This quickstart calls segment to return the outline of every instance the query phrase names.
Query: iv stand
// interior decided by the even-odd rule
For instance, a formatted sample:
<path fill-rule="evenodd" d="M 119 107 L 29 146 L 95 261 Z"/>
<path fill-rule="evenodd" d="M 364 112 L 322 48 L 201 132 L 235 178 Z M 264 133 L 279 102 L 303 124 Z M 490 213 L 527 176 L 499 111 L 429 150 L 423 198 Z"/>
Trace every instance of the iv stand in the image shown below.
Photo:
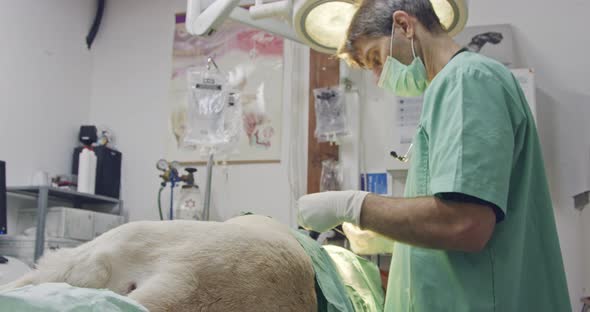
<path fill-rule="evenodd" d="M 209 221 L 210 215 L 211 194 L 212 188 L 212 171 L 214 163 L 214 153 L 211 151 L 209 151 L 209 156 L 207 164 L 207 170 L 206 185 L 204 203 L 204 217 L 205 221 Z M 211 70 L 211 63 L 218 71 L 219 68 L 211 55 L 207 60 L 207 70 Z"/>
<path fill-rule="evenodd" d="M 210 203 L 211 198 L 212 176 L 212 171 L 214 163 L 214 155 L 211 151 L 209 157 L 207 164 L 207 170 L 206 185 L 204 203 L 204 217 L 205 221 L 209 221 Z"/>

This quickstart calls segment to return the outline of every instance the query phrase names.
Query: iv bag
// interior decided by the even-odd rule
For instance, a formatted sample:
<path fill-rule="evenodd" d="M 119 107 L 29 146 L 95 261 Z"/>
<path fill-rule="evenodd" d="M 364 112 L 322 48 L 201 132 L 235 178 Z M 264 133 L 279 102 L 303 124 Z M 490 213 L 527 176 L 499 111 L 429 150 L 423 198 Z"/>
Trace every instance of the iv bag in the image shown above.
<path fill-rule="evenodd" d="M 228 142 L 224 131 L 224 112 L 228 99 L 228 89 L 227 80 L 224 75 L 218 72 L 204 68 L 192 68 L 187 71 L 188 90 L 188 114 L 186 124 L 186 134 L 184 138 L 184 143 L 188 145 L 213 146 Z"/>
<path fill-rule="evenodd" d="M 323 160 L 322 163 L 322 168 L 320 182 L 320 192 L 333 191 L 338 191 L 342 190 L 343 173 L 341 163 L 335 160 Z"/>
<path fill-rule="evenodd" d="M 345 92 L 339 88 L 321 88 L 313 90 L 315 102 L 316 122 L 316 129 L 315 134 L 319 142 L 334 141 L 337 136 L 343 136 L 349 133 L 348 125 L 346 117 Z"/>
<path fill-rule="evenodd" d="M 223 159 L 239 152 L 240 135 L 241 135 L 243 127 L 243 120 L 242 116 L 243 112 L 239 93 L 235 91 L 230 91 L 228 95 L 228 101 L 223 114 L 224 124 L 223 126 L 224 142 L 215 146 L 213 151 L 216 155 L 218 159 Z"/>

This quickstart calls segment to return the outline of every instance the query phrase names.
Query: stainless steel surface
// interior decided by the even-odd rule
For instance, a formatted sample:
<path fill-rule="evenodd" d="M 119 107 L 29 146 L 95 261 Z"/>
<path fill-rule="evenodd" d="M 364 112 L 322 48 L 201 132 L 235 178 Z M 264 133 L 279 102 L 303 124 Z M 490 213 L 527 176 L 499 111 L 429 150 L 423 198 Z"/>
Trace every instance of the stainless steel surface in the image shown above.
<path fill-rule="evenodd" d="M 209 221 L 211 192 L 212 180 L 212 171 L 214 163 L 214 157 L 213 153 L 211 153 L 208 160 L 207 165 L 207 170 L 206 185 L 204 203 L 204 217 L 205 221 Z"/>
<path fill-rule="evenodd" d="M 99 195 L 84 193 L 80 193 L 75 191 L 62 189 L 53 187 L 29 186 L 25 186 L 21 187 L 7 187 L 7 193 L 15 193 L 23 195 L 33 196 L 37 195 L 41 188 L 47 189 L 51 198 L 59 200 L 72 200 L 81 199 L 86 203 L 101 204 L 99 203 L 108 204 L 118 204 L 121 200 L 115 198 Z"/>
<path fill-rule="evenodd" d="M 49 192 L 48 187 L 38 187 L 37 207 L 38 211 L 37 218 L 36 239 L 35 243 L 34 260 L 36 262 L 43 255 L 45 239 L 45 225 L 48 207 L 48 196 Z"/>

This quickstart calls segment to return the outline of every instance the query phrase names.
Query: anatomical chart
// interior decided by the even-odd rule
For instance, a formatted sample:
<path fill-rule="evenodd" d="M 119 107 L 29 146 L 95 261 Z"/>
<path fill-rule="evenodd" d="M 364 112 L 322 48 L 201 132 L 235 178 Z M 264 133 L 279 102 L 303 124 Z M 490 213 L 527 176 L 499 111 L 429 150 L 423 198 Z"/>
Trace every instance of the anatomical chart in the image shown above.
<path fill-rule="evenodd" d="M 167 130 L 167 159 L 190 163 L 206 161 L 207 157 L 199 148 L 183 146 L 182 141 L 186 130 L 188 89 L 186 74 L 188 69 L 195 66 L 206 67 L 208 57 L 213 57 L 215 62 L 223 73 L 240 75 L 246 77 L 240 87 L 239 98 L 242 106 L 241 131 L 239 141 L 231 151 L 223 151 L 220 156 L 230 162 L 280 162 L 281 150 L 283 85 L 283 39 L 279 37 L 230 20 L 226 21 L 218 31 L 209 37 L 199 37 L 190 35 L 185 28 L 185 14 L 177 14 L 176 19 L 173 48 L 173 55 L 169 101 L 169 126 Z"/>

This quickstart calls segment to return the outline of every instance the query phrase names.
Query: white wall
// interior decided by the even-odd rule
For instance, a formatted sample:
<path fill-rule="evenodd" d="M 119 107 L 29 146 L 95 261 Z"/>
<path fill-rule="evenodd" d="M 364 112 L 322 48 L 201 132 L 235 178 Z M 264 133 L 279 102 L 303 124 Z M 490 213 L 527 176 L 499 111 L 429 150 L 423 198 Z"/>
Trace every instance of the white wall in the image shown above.
<path fill-rule="evenodd" d="M 470 1 L 470 25 L 509 24 L 513 25 L 519 62 L 536 70 L 538 125 L 552 194 L 571 298 L 575 311 L 580 309 L 579 297 L 590 292 L 590 269 L 585 268 L 590 260 L 589 231 L 584 232 L 582 227 L 590 225 L 590 212 L 584 212 L 583 217 L 573 207 L 572 196 L 587 186 L 590 173 L 589 155 L 590 145 L 590 90 L 587 85 L 590 74 L 590 60 L 587 55 L 590 48 L 590 36 L 585 32 L 587 21 L 586 12 L 590 11 L 590 2 L 578 0 L 559 1 L 560 14 L 556 10 L 557 2 L 546 0 L 513 1 L 507 0 L 490 1 Z M 371 74 L 367 74 L 361 84 L 365 84 L 366 101 L 363 113 L 366 148 L 367 167 L 368 171 L 382 171 L 393 166 L 387 152 L 396 146 L 391 137 L 394 130 L 395 112 L 394 97 L 386 95 L 376 87 Z"/>
<path fill-rule="evenodd" d="M 0 104 L 0 158 L 8 162 L 8 183 L 12 185 L 21 185 L 29 183 L 30 178 L 36 169 L 49 170 L 52 174 L 69 172 L 71 156 L 80 124 L 87 122 L 89 111 L 91 55 L 85 46 L 85 36 L 92 21 L 94 7 L 91 1 L 67 0 L 42 1 L 28 0 L 7 0 L 0 2 L 0 37 L 2 41 L 0 52 L 0 93 L 2 97 Z"/>
<path fill-rule="evenodd" d="M 174 14 L 186 11 L 186 1 L 122 0 L 108 2 L 102 27 L 93 50 L 92 102 L 90 116 L 91 122 L 109 126 L 116 134 L 118 148 L 124 153 L 122 191 L 125 206 L 129 209 L 131 220 L 157 219 L 156 194 L 160 182 L 155 167 L 156 160 L 165 157 L 165 142 L 168 123 L 168 90 L 170 77 L 174 26 Z M 283 124 L 283 160 L 282 164 L 242 165 L 215 168 L 211 217 L 215 220 L 224 220 L 236 215 L 241 211 L 250 211 L 275 217 L 283 222 L 293 224 L 294 220 L 289 208 L 290 198 L 287 176 L 287 160 L 289 149 L 289 117 Z M 199 168 L 198 178 L 200 186 L 204 186 L 205 168 Z M 289 108 L 284 106 L 284 114 L 289 114 Z"/>
<path fill-rule="evenodd" d="M 124 154 L 123 197 L 133 219 L 156 219 L 155 194 L 159 183 L 153 163 L 164 155 L 168 87 L 174 19 L 174 13 L 184 11 L 186 1 L 130 0 L 109 1 L 100 33 L 91 53 L 85 49 L 84 38 L 93 17 L 95 1 L 65 0 L 40 1 L 28 0 L 5 0 L 0 5 L 0 37 L 4 46 L 0 51 L 0 91 L 4 99 L 0 103 L 0 158 L 9 163 L 8 181 L 10 185 L 26 184 L 36 169 L 57 173 L 69 171 L 71 149 L 75 144 L 75 136 L 79 125 L 87 121 L 111 127 L 116 133 L 119 147 Z M 571 196 L 588 175 L 589 125 L 585 122 L 590 116 L 590 94 L 586 79 L 590 71 L 590 61 L 586 55 L 590 48 L 590 41 L 585 33 L 586 12 L 590 11 L 590 2 L 579 0 L 565 0 L 558 3 L 563 13 L 555 12 L 555 3 L 547 0 L 523 1 L 496 0 L 492 1 L 470 1 L 470 25 L 510 23 L 514 26 L 518 53 L 523 63 L 537 70 L 539 125 L 549 175 L 572 301 L 577 310 L 584 288 L 590 289 L 590 277 L 583 262 L 584 251 L 590 255 L 582 227 L 584 219 L 590 222 L 587 211 L 581 216 L 573 210 Z M 294 223 L 289 207 L 287 161 L 281 164 L 234 166 L 224 169 L 216 167 L 212 216 L 217 219 L 225 219 L 242 210 L 249 210 L 275 217 L 284 222 Z M 379 137 L 365 142 L 386 142 L 373 146 L 366 155 L 369 164 L 387 159 L 389 129 L 366 129 Z M 388 100 L 374 100 L 364 111 L 365 124 L 376 125 L 378 120 L 393 112 Z M 288 131 L 284 131 L 283 160 L 288 156 Z M 204 170 L 198 175 L 202 186 Z"/>
<path fill-rule="evenodd" d="M 7 161 L 7 185 L 25 185 L 30 183 L 31 177 L 36 170 L 48 171 L 52 174 L 69 173 L 71 164 L 71 155 L 76 142 L 77 133 L 80 125 L 87 122 L 89 111 L 91 56 L 85 46 L 85 37 L 93 18 L 94 1 L 66 0 L 43 1 L 27 0 L 5 0 L 0 3 L 0 37 L 2 41 L 0 52 L 0 125 L 0 159 Z M 10 197 L 9 202 L 11 207 L 32 204 Z M 14 227 L 9 225 L 9 231 Z"/>
<path fill-rule="evenodd" d="M 495 1 L 472 1 L 470 24 L 477 25 L 508 23 L 513 25 L 517 50 L 523 64 L 536 70 L 538 120 L 544 155 L 549 178 L 568 281 L 571 300 L 575 310 L 579 310 L 580 305 L 579 300 L 584 293 L 583 288 L 589 288 L 590 284 L 589 276 L 583 274 L 588 259 L 583 261 L 583 250 L 589 250 L 588 241 L 582 235 L 582 220 L 578 212 L 574 210 L 572 197 L 588 177 L 588 148 L 590 144 L 589 128 L 587 122 L 590 117 L 590 90 L 588 86 L 588 77 L 590 73 L 590 60 L 587 55 L 590 45 L 589 35 L 584 31 L 588 20 L 585 12 L 590 11 L 590 1 L 570 0 L 559 1 L 559 8 L 565 14 L 556 14 L 556 2 L 547 0 L 523 1 L 497 0 Z"/>

